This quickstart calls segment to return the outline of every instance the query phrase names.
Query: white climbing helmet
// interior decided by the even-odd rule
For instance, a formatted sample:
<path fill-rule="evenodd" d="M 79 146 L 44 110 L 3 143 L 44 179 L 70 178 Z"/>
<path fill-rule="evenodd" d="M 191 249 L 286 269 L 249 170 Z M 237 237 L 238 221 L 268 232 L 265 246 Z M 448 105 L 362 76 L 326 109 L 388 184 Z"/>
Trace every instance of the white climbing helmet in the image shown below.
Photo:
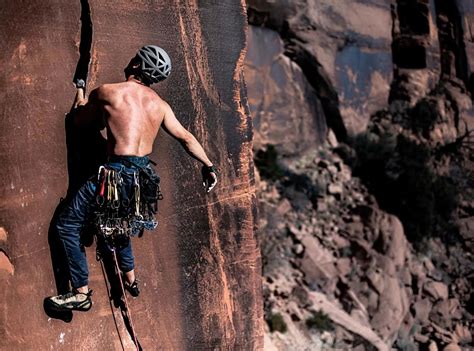
<path fill-rule="evenodd" d="M 148 79 L 152 84 L 157 83 L 167 78 L 171 71 L 171 62 L 170 58 L 164 49 L 160 47 L 153 45 L 145 45 L 138 51 L 137 55 L 141 60 L 140 69 L 144 77 Z"/>

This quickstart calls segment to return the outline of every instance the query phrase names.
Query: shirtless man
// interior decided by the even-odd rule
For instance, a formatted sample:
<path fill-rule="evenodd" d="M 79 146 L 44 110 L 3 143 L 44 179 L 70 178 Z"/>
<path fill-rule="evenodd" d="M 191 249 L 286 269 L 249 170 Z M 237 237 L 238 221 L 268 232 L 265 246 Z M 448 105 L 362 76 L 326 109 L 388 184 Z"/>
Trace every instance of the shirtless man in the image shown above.
<path fill-rule="evenodd" d="M 167 78 L 170 74 L 171 64 L 169 57 L 162 48 L 152 45 L 148 45 L 141 48 L 125 69 L 126 81 L 121 83 L 105 84 L 92 91 L 87 101 L 84 95 L 84 82 L 77 84 L 78 89 L 74 106 L 76 127 L 85 126 L 94 123 L 106 129 L 108 161 L 104 166 L 112 168 L 124 174 L 123 182 L 132 188 L 133 172 L 142 167 L 156 175 L 150 165 L 147 155 L 151 154 L 154 141 L 161 126 L 180 143 L 189 154 L 202 163 L 203 184 L 207 192 L 211 191 L 217 183 L 216 170 L 200 144 L 192 134 L 184 128 L 176 118 L 170 106 L 162 99 L 149 86 Z M 82 227 L 96 208 L 96 194 L 97 184 L 95 180 L 88 180 L 78 191 L 74 198 L 61 213 L 56 226 L 61 240 L 64 246 L 69 267 L 72 291 L 64 295 L 54 296 L 48 299 L 56 310 L 74 310 L 87 311 L 92 307 L 91 291 L 88 286 L 88 268 L 84 250 L 80 243 L 80 234 Z M 134 272 L 134 259 L 129 237 L 127 244 L 116 250 L 119 264 L 125 280 L 125 286 L 132 296 L 138 296 L 139 291 Z"/>

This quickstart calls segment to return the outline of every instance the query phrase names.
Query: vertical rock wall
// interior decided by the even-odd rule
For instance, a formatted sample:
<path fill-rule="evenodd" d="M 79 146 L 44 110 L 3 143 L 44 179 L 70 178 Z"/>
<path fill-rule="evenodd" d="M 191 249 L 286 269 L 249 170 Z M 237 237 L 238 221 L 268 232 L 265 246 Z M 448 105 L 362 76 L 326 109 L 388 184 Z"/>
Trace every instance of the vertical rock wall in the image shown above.
<path fill-rule="evenodd" d="M 278 2 L 266 0 L 248 0 L 249 23 L 253 26 L 261 26 L 277 32 L 284 43 L 284 56 L 300 67 L 304 77 L 303 82 L 297 77 L 291 82 L 305 88 L 306 81 L 311 85 L 323 108 L 328 127 L 333 130 L 340 141 L 345 140 L 347 135 L 353 135 L 364 132 L 371 115 L 385 108 L 388 102 L 404 101 L 413 106 L 435 88 L 441 79 L 449 79 L 467 87 L 472 94 L 474 87 L 472 75 L 474 67 L 472 56 L 474 46 L 472 21 L 474 10 L 473 0 L 444 1 L 440 0 L 401 0 L 387 1 L 359 0 L 355 1 L 301 0 L 289 2 Z M 248 71 L 252 71 L 255 60 L 250 58 Z M 268 106 L 272 103 L 268 99 L 257 107 Z M 308 135 L 302 139 L 311 139 Z M 251 45 L 249 52 L 254 51 Z"/>
<path fill-rule="evenodd" d="M 246 56 L 246 67 L 245 74 L 248 87 L 250 109 L 252 113 L 255 133 L 253 143 L 254 149 L 258 149 L 267 144 L 276 145 L 277 149 L 285 156 L 296 155 L 319 144 L 325 139 L 326 127 L 325 116 L 320 102 L 314 90 L 307 80 L 299 66 L 292 61 L 285 55 L 283 42 L 277 32 L 269 29 L 253 26 L 249 26 L 248 52 Z"/>
<path fill-rule="evenodd" d="M 469 85 L 471 92 L 473 92 L 474 84 L 473 78 L 474 68 L 474 1 L 470 0 L 469 1 L 457 0 L 456 3 L 458 6 L 461 17 L 461 21 L 463 30 L 463 39 L 465 46 L 467 61 L 468 65 Z"/>
<path fill-rule="evenodd" d="M 279 32 L 285 43 L 285 54 L 299 65 L 309 82 L 313 87 L 322 103 L 328 125 L 342 141 L 348 134 L 358 133 L 364 130 L 368 121 L 368 116 L 383 107 L 388 99 L 393 68 L 391 56 L 392 29 L 391 12 L 391 1 L 385 0 L 381 1 L 361 0 L 353 1 L 345 0 L 341 1 L 321 0 L 314 1 L 300 0 L 289 3 L 264 0 L 250 0 L 249 5 L 249 23 L 268 27 Z"/>
<path fill-rule="evenodd" d="M 159 225 L 157 230 L 133 241 L 139 277 L 143 288 L 141 296 L 131 302 L 132 316 L 140 343 L 147 350 L 167 349 L 236 348 L 262 348 L 263 336 L 259 247 L 254 234 L 256 209 L 251 143 L 252 134 L 242 70 L 245 47 L 246 14 L 244 4 L 228 1 L 205 3 L 181 0 L 163 2 L 127 1 L 100 2 L 50 0 L 3 3 L 1 16 L 2 46 L 0 61 L 3 68 L 1 76 L 2 127 L 0 131 L 1 159 L 0 214 L 0 277 L 1 281 L 0 348 L 12 350 L 43 349 L 134 349 L 120 312 L 109 303 L 108 292 L 99 263 L 95 261 L 94 246 L 87 248 L 94 305 L 88 313 L 74 313 L 71 323 L 47 317 L 43 309 L 43 298 L 56 293 L 50 250 L 48 243 L 48 227 L 60 197 L 64 196 L 68 183 L 64 116 L 72 102 L 74 91 L 71 82 L 79 55 L 81 6 L 90 5 L 93 25 L 89 89 L 102 83 L 123 81 L 123 69 L 138 47 L 148 43 L 158 44 L 168 51 L 173 61 L 173 71 L 170 78 L 155 88 L 173 107 L 179 120 L 196 135 L 220 170 L 220 182 L 213 193 L 205 195 L 201 187 L 200 164 L 186 155 L 179 145 L 167 135 L 160 133 L 151 158 L 158 162 L 157 170 L 162 179 L 164 200 L 160 202 Z"/>
<path fill-rule="evenodd" d="M 390 100 L 405 100 L 414 103 L 435 87 L 440 77 L 440 48 L 438 34 L 436 27 L 435 1 L 413 1 L 397 0 L 392 12 L 393 20 L 393 37 L 392 48 L 394 68 L 394 81 L 392 82 Z"/>
<path fill-rule="evenodd" d="M 474 2 L 470 0 L 314 1 L 303 0 L 287 1 L 249 0 L 249 21 L 254 27 L 249 49 L 247 60 L 249 76 L 253 78 L 255 66 L 260 66 L 260 79 L 249 79 L 249 93 L 269 86 L 281 76 L 267 73 L 268 68 L 281 62 L 282 58 L 261 64 L 274 57 L 279 36 L 284 44 L 284 55 L 301 68 L 303 79 L 294 73 L 292 80 L 283 80 L 287 92 L 302 89 L 309 82 L 322 105 L 328 125 L 345 144 L 338 144 L 328 136 L 330 142 L 289 157 L 271 150 L 256 153 L 261 178 L 259 184 L 260 226 L 264 267 L 265 345 L 267 349 L 416 350 L 472 350 L 472 280 L 467 272 L 472 271 L 471 251 L 473 214 L 472 173 L 473 88 L 472 71 Z M 281 125 L 308 125 L 317 114 L 308 117 L 307 105 L 314 97 L 292 105 L 299 108 L 289 110 L 277 93 L 257 98 L 250 94 L 256 135 L 270 136 L 262 142 L 280 141 L 279 150 L 293 149 L 295 140 L 315 140 L 320 136 L 308 128 L 293 139 L 281 137 Z M 359 138 L 345 138 L 345 132 L 359 134 Z M 283 106 L 281 118 L 274 106 Z"/>

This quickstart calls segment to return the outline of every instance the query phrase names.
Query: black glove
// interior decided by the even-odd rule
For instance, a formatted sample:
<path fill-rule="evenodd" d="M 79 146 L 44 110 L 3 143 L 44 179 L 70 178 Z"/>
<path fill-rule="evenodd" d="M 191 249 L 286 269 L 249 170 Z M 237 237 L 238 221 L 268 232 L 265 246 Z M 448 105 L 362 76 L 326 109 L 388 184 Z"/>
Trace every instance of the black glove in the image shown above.
<path fill-rule="evenodd" d="M 203 179 L 203 186 L 205 187 L 206 191 L 206 192 L 210 192 L 215 186 L 217 183 L 217 171 L 216 167 L 213 165 L 211 166 L 203 166 L 201 171 Z"/>

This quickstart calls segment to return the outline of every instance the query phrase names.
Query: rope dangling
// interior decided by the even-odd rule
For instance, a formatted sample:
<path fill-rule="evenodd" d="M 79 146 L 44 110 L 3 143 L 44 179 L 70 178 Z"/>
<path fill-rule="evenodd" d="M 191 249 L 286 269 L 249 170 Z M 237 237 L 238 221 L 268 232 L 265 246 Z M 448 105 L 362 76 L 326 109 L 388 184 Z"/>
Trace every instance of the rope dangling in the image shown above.
<path fill-rule="evenodd" d="M 132 319 L 131 312 L 129 308 L 128 301 L 126 295 L 122 277 L 120 271 L 116 254 L 116 252 L 115 248 L 111 248 L 114 256 L 114 261 L 119 279 L 125 303 L 126 313 L 129 320 L 131 329 L 133 336 L 133 340 L 137 350 L 141 350 L 140 349 L 138 341 L 134 327 Z"/>

